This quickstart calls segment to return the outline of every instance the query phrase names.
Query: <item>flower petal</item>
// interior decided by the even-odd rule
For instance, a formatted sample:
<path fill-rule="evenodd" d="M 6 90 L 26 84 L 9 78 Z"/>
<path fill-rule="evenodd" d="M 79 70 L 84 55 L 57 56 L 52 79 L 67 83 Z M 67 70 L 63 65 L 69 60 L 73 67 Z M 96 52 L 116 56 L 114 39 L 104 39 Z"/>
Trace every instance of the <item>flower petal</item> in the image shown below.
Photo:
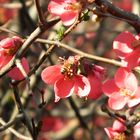
<path fill-rule="evenodd" d="M 14 68 L 10 70 L 7 74 L 8 76 L 15 80 L 21 80 L 25 78 L 17 66 L 14 67 Z M 21 63 L 26 73 L 27 75 L 29 71 L 29 66 L 28 62 L 26 58 L 22 58 Z"/>
<path fill-rule="evenodd" d="M 125 97 L 120 95 L 120 93 L 118 92 L 113 93 L 110 97 L 109 96 L 108 104 L 111 109 L 118 110 L 122 109 L 126 104 L 127 102 L 127 100 L 125 100 Z"/>
<path fill-rule="evenodd" d="M 10 55 L 8 56 L 6 56 L 2 53 L 4 52 L 0 52 L 0 69 L 3 67 L 8 63 L 9 63 L 9 61 L 14 57 Z"/>
<path fill-rule="evenodd" d="M 134 36 L 129 32 L 127 31 L 128 32 L 123 32 L 116 37 L 113 43 L 113 48 L 114 50 L 120 58 L 124 58 L 125 57 L 130 53 L 134 50 L 133 49 L 132 44 L 131 46 L 132 41 L 136 40 Z"/>
<path fill-rule="evenodd" d="M 102 90 L 101 86 L 102 88 L 102 83 L 100 79 L 96 76 L 92 74 L 90 74 L 89 76 L 88 74 L 88 79 L 90 83 L 91 88 L 90 93 L 89 92 L 88 98 L 95 99 L 99 98 L 102 94 L 103 93 Z"/>
<path fill-rule="evenodd" d="M 61 73 L 61 65 L 53 65 L 55 66 L 50 66 L 44 69 L 41 74 L 41 77 L 44 82 L 48 84 L 54 84 L 58 79 L 63 77 L 63 75 Z"/>
<path fill-rule="evenodd" d="M 83 97 L 88 96 L 89 93 L 91 88 L 90 85 L 90 84 L 87 78 L 81 75 L 78 75 L 74 77 L 75 84 L 74 85 L 74 90 L 76 94 L 80 97 Z"/>
<path fill-rule="evenodd" d="M 78 16 L 78 12 L 76 11 L 67 11 L 65 12 L 60 16 L 62 21 L 65 26 L 69 26 L 73 24 L 76 20 L 76 19 Z"/>
<path fill-rule="evenodd" d="M 59 16 L 65 12 L 66 10 L 65 11 L 64 6 L 65 8 L 64 3 L 65 5 L 64 0 L 51 0 L 48 6 L 48 11 L 52 14 Z"/>
<path fill-rule="evenodd" d="M 113 123 L 113 127 L 112 127 L 114 131 L 120 132 L 124 132 L 126 128 L 124 124 L 125 123 L 121 123 L 125 121 L 121 120 L 123 121 L 121 122 L 117 120 L 116 119 Z"/>
<path fill-rule="evenodd" d="M 111 80 L 108 80 L 103 84 L 102 89 L 105 94 L 110 97 L 113 93 L 119 91 L 119 89 L 116 85 L 114 79 L 109 79 Z"/>
<path fill-rule="evenodd" d="M 126 66 L 128 70 L 132 70 L 132 69 L 140 64 L 140 48 L 137 49 L 127 57 L 123 60 L 126 64 L 125 68 Z"/>
<path fill-rule="evenodd" d="M 109 138 L 110 139 L 112 139 L 116 136 L 120 134 L 116 131 L 115 131 L 110 127 L 106 128 L 104 128 L 104 129 L 106 133 Z"/>
<path fill-rule="evenodd" d="M 130 108 L 135 106 L 139 104 L 140 102 L 140 88 L 139 86 L 135 93 L 133 98 L 131 99 L 130 97 L 130 99 L 127 104 L 128 104 L 128 108 L 129 106 Z"/>
<path fill-rule="evenodd" d="M 60 98 L 65 98 L 71 96 L 74 91 L 74 80 L 70 79 L 66 79 L 62 78 L 57 81 L 56 82 L 54 86 L 54 90 L 57 98 L 59 97 Z"/>
<path fill-rule="evenodd" d="M 128 72 L 125 68 L 119 68 L 116 73 L 115 75 L 115 79 L 116 85 L 120 88 L 124 88 L 128 89 L 132 91 L 135 91 L 137 89 L 138 83 L 138 82 L 135 76 L 132 72 Z"/>

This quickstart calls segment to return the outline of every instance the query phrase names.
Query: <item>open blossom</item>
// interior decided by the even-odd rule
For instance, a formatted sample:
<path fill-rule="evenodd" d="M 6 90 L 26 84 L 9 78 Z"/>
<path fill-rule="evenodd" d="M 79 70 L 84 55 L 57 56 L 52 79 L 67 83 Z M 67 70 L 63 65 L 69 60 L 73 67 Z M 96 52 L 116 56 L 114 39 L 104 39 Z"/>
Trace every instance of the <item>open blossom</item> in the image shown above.
<path fill-rule="evenodd" d="M 117 55 L 122 61 L 124 65 L 124 67 L 126 67 L 130 70 L 135 67 L 139 65 L 140 63 L 140 36 L 136 35 L 138 36 L 133 36 L 130 32 L 126 31 L 127 32 L 123 32 L 117 36 L 113 42 L 113 49 L 116 53 Z"/>
<path fill-rule="evenodd" d="M 125 125 L 123 124 L 124 123 L 117 120 L 115 120 L 112 127 L 110 127 L 104 128 L 105 131 L 110 140 L 135 140 L 135 139 L 134 135 L 127 136 L 125 133 L 126 129 Z"/>
<path fill-rule="evenodd" d="M 140 102 L 140 87 L 138 87 L 138 82 L 134 74 L 133 73 L 128 71 L 124 68 L 119 68 L 115 74 L 114 78 L 112 79 L 107 80 L 103 85 L 103 91 L 109 98 L 108 103 L 109 107 L 115 110 L 119 110 L 123 108 L 126 105 L 128 105 L 128 107 L 133 107 L 139 104 Z"/>
<path fill-rule="evenodd" d="M 20 38 L 16 36 L 15 36 L 11 38 L 7 38 L 0 41 L 0 69 L 6 65 L 13 57 L 19 48 L 20 46 L 21 48 L 22 43 L 23 43 L 21 38 Z"/>
<path fill-rule="evenodd" d="M 58 65 L 50 66 L 43 70 L 41 74 L 42 80 L 47 84 L 52 84 L 54 85 L 55 97 L 55 101 L 57 101 L 61 98 L 69 97 L 70 96 L 74 93 L 81 97 L 87 97 L 90 91 L 90 84 L 88 80 L 85 76 L 78 74 L 78 61 L 76 57 L 74 57 L 70 56 L 66 61 L 65 59 L 62 65 Z"/>
<path fill-rule="evenodd" d="M 69 26 L 73 24 L 78 17 L 79 13 L 80 12 L 82 8 L 82 4 L 79 1 L 75 0 L 51 0 L 48 6 L 48 11 L 52 14 L 60 17 L 62 21 L 65 26 Z"/>

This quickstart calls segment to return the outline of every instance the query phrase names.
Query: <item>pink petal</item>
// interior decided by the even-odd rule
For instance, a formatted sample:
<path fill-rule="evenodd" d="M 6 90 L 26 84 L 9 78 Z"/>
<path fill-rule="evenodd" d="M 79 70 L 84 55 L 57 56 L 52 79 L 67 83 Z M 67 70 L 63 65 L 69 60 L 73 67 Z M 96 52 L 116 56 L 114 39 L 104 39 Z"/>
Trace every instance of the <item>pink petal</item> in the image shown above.
<path fill-rule="evenodd" d="M 101 86 L 102 88 L 102 83 L 100 79 L 96 76 L 92 74 L 93 75 L 88 75 L 88 79 L 90 83 L 91 88 L 90 93 L 89 92 L 88 98 L 95 99 L 99 98 L 103 93 L 102 90 Z"/>
<path fill-rule="evenodd" d="M 65 12 L 67 10 L 64 9 L 65 5 L 64 0 L 51 0 L 48 6 L 48 11 L 52 14 L 59 16 Z"/>
<path fill-rule="evenodd" d="M 21 80 L 25 78 L 19 69 L 20 68 L 15 67 L 14 68 L 10 70 L 7 74 L 8 76 L 15 80 Z M 22 58 L 21 63 L 24 69 L 27 74 L 29 73 L 29 66 L 28 62 L 26 58 Z"/>
<path fill-rule="evenodd" d="M 78 12 L 74 11 L 68 11 L 64 13 L 60 16 L 62 21 L 65 26 L 69 26 L 73 24 L 76 20 L 78 16 Z"/>
<path fill-rule="evenodd" d="M 115 131 L 110 127 L 106 128 L 104 128 L 104 129 L 106 133 L 109 138 L 109 139 L 113 139 L 115 136 L 119 135 L 119 133 Z"/>
<path fill-rule="evenodd" d="M 128 70 L 132 70 L 134 68 L 139 65 L 140 61 L 140 48 L 136 49 L 134 52 L 133 50 L 133 54 L 132 52 L 128 57 L 127 56 L 124 60 L 125 63 L 126 61 L 126 65 L 125 68 L 126 66 Z"/>
<path fill-rule="evenodd" d="M 119 68 L 116 73 L 115 76 L 115 81 L 117 86 L 121 88 L 125 88 L 133 91 L 137 89 L 138 83 L 138 82 L 134 74 L 130 72 L 129 72 L 124 68 Z"/>
<path fill-rule="evenodd" d="M 116 85 L 114 79 L 110 79 L 112 80 L 108 80 L 103 84 L 102 89 L 105 94 L 110 97 L 113 93 L 119 91 L 119 89 Z"/>
<path fill-rule="evenodd" d="M 121 122 L 117 120 L 115 120 L 113 124 L 113 130 L 119 132 L 124 132 L 126 128 L 124 124 Z M 123 121 L 123 120 L 122 119 L 122 121 Z"/>
<path fill-rule="evenodd" d="M 89 93 L 91 88 L 90 85 L 90 84 L 87 78 L 81 75 L 78 75 L 74 77 L 75 84 L 74 85 L 74 90 L 77 95 L 81 97 L 89 96 L 88 95 Z"/>
<path fill-rule="evenodd" d="M 128 108 L 129 106 L 130 108 L 135 106 L 139 104 L 140 102 L 140 88 L 139 86 L 134 95 L 134 98 L 133 96 L 131 100 L 131 97 L 130 99 L 127 104 L 128 104 Z"/>
<path fill-rule="evenodd" d="M 71 96 L 74 91 L 74 80 L 70 79 L 66 79 L 62 78 L 57 81 L 56 82 L 54 86 L 54 90 L 57 98 L 59 97 L 60 98 L 65 98 Z"/>
<path fill-rule="evenodd" d="M 109 96 L 108 104 L 111 109 L 118 110 L 122 109 L 126 104 L 127 102 L 127 100 L 125 100 L 125 97 L 120 95 L 120 93 L 118 92 L 116 92 L 112 94 L 110 98 Z"/>
<path fill-rule="evenodd" d="M 113 43 L 113 48 L 119 57 L 122 58 L 126 57 L 127 55 L 133 51 L 133 49 L 132 44 L 131 46 L 132 41 L 136 40 L 134 36 L 129 32 L 122 32 L 122 33 L 118 35 L 115 39 Z"/>
<path fill-rule="evenodd" d="M 42 71 L 41 76 L 42 80 L 47 84 L 53 84 L 59 79 L 63 77 L 64 77 L 61 73 L 61 65 L 53 65 L 55 66 L 50 66 L 46 68 Z"/>
<path fill-rule="evenodd" d="M 9 55 L 10 56 L 6 56 L 0 52 L 0 69 L 5 66 L 5 65 L 9 63 L 9 61 L 14 57 Z"/>

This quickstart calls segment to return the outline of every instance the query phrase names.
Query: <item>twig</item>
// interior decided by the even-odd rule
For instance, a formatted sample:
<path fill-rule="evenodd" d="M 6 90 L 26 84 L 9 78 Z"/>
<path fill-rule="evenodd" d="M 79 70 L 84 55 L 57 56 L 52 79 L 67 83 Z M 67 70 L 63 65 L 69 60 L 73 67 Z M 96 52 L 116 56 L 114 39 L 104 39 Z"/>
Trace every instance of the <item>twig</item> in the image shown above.
<path fill-rule="evenodd" d="M 71 98 L 73 97 L 69 97 L 68 100 L 70 104 L 76 115 L 76 116 L 83 127 L 84 128 L 88 131 L 90 136 L 91 140 L 94 140 L 94 138 L 92 134 L 94 132 L 91 132 L 91 131 L 86 123 L 82 117 L 79 111 L 79 110 L 76 105 L 73 99 Z"/>
<path fill-rule="evenodd" d="M 45 25 L 45 21 L 42 10 L 39 3 L 39 0 L 34 0 L 38 14 L 39 22 L 41 23 L 38 23 L 43 25 L 44 23 Z"/>
<path fill-rule="evenodd" d="M 81 56 L 82 57 L 83 57 L 99 61 L 111 64 L 122 67 L 123 66 L 122 62 L 114 60 L 115 59 L 110 59 L 94 55 L 86 53 L 70 46 L 65 44 L 58 41 L 47 40 L 43 39 L 38 39 L 35 41 L 49 44 L 54 44 L 59 46 L 60 47 L 64 48 Z M 140 67 L 136 67 L 135 69 L 134 67 L 134 70 L 139 72 L 140 71 Z"/>
<path fill-rule="evenodd" d="M 16 85 L 13 85 L 13 89 L 16 102 L 18 107 L 19 113 L 22 113 L 23 115 L 23 122 L 27 127 L 29 131 L 33 138 L 33 140 L 36 140 L 36 136 L 35 138 L 33 131 L 34 131 L 32 128 L 29 118 L 28 118 L 26 113 L 25 112 L 21 101 L 18 93 L 18 89 Z"/>
<path fill-rule="evenodd" d="M 65 44 L 58 41 L 47 40 L 43 39 L 38 39 L 35 41 L 49 44 L 59 45 L 58 46 L 66 49 L 79 55 L 82 57 L 89 58 L 90 59 L 97 60 L 103 62 L 104 62 L 118 66 L 122 66 L 122 63 L 118 61 L 111 59 L 101 57 L 90 54 L 88 54 L 84 52 L 70 46 Z"/>
<path fill-rule="evenodd" d="M 9 127 L 22 120 L 23 118 L 23 114 L 19 114 L 15 119 L 10 121 L 5 124 L 2 124 L 4 125 L 0 127 L 0 132 L 5 130 Z"/>
<path fill-rule="evenodd" d="M 10 62 L 4 67 L 0 70 L 0 77 L 2 77 L 5 73 L 9 71 L 10 69 L 14 64 L 16 59 L 22 57 L 23 53 L 35 40 L 49 28 L 56 24 L 59 20 L 60 19 L 55 19 L 51 21 L 46 23 L 43 27 L 37 27 L 29 37 L 24 43 L 20 49 Z"/>
<path fill-rule="evenodd" d="M 123 10 L 115 6 L 110 2 L 107 0 L 95 0 L 95 3 L 105 12 L 107 12 L 117 17 L 123 18 L 123 19 L 127 20 L 127 22 L 133 26 L 138 33 L 140 33 L 140 17 L 134 14 Z"/>
<path fill-rule="evenodd" d="M 11 132 L 18 138 L 24 140 L 32 140 L 32 138 L 25 136 L 19 133 L 15 130 L 12 128 L 8 126 L 8 128 L 7 129 Z M 6 125 L 7 125 L 5 121 L 2 120 L 2 118 L 0 118 L 0 123 L 5 126 Z"/>

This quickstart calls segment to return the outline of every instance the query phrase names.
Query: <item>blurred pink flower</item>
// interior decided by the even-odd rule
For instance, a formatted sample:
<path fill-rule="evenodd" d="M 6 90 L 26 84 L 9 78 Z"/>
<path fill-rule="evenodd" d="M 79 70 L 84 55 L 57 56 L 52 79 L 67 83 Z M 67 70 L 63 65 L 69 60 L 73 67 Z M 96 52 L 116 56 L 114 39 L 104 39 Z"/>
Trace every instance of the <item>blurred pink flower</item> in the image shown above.
<path fill-rule="evenodd" d="M 42 132 L 55 131 L 53 132 L 58 131 L 64 127 L 66 122 L 60 118 L 51 116 L 49 117 L 50 116 L 46 117 L 43 117 L 41 120 L 42 124 L 41 128 L 41 132 Z"/>
<path fill-rule="evenodd" d="M 50 66 L 43 70 L 41 74 L 42 80 L 47 84 L 52 84 L 54 85 L 55 97 L 55 101 L 57 101 L 61 98 L 65 98 L 71 96 L 73 92 L 74 93 L 79 96 L 81 97 L 85 97 L 88 96 L 89 93 L 91 88 L 88 80 L 85 76 L 78 74 L 77 75 L 78 69 L 78 60 L 74 57 L 70 56 L 66 61 L 65 59 L 63 65 L 58 65 Z"/>
<path fill-rule="evenodd" d="M 115 110 L 119 110 L 123 108 L 127 103 L 128 107 L 133 107 L 139 104 L 140 102 L 140 87 L 138 87 L 138 82 L 134 74 L 130 72 L 129 72 L 124 68 L 119 68 L 115 74 L 115 75 L 114 79 L 112 79 L 108 80 L 104 83 L 102 88 L 104 93 L 109 97 L 108 103 L 109 107 Z"/>
<path fill-rule="evenodd" d="M 6 74 L 14 80 L 23 80 L 25 78 L 23 74 L 21 72 L 17 66 L 16 66 L 10 70 L 10 71 Z M 24 70 L 26 73 L 27 75 L 29 72 L 29 66 L 28 62 L 26 58 L 22 58 L 21 61 L 22 66 L 24 69 Z"/>
<path fill-rule="evenodd" d="M 19 47 L 21 47 L 22 43 L 23 43 L 22 39 L 16 36 L 15 36 L 11 38 L 7 38 L 0 41 L 0 69 L 3 67 L 12 59 Z"/>
<path fill-rule="evenodd" d="M 82 4 L 76 0 L 51 0 L 48 6 L 48 11 L 52 14 L 60 17 L 62 21 L 65 26 L 69 26 L 73 24 L 78 17 L 79 13 L 80 12 L 82 8 Z"/>
<path fill-rule="evenodd" d="M 104 128 L 105 131 L 110 140 L 135 140 L 135 139 L 134 135 L 127 136 L 125 133 L 126 128 L 124 124 L 123 125 L 123 121 L 121 122 L 117 120 L 115 120 L 112 127 Z"/>
<path fill-rule="evenodd" d="M 113 42 L 113 50 L 115 51 L 117 55 L 122 61 L 124 65 L 124 67 L 126 67 L 130 70 L 135 67 L 139 65 L 140 63 L 140 45 L 139 40 L 140 36 L 134 36 L 129 32 L 125 31 L 127 32 L 123 32 L 117 36 Z"/>

